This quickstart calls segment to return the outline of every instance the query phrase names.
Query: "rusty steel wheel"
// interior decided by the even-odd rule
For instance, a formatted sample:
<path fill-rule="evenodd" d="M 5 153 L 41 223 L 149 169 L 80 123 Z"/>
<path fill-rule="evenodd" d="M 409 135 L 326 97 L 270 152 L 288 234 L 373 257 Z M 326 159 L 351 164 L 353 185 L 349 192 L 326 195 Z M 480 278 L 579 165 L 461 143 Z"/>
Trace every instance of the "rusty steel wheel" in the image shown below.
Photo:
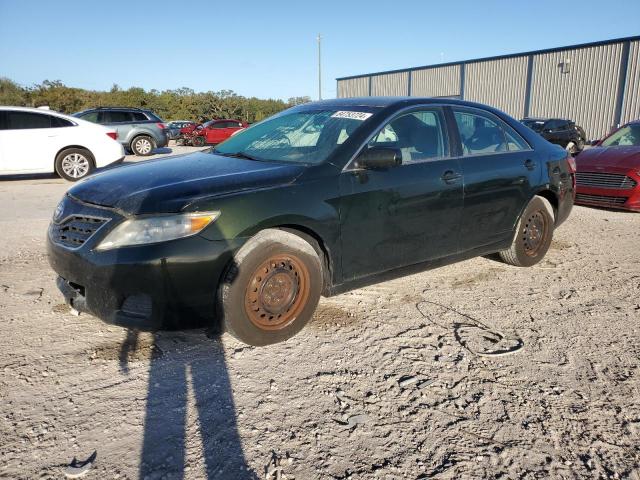
<path fill-rule="evenodd" d="M 286 254 L 271 256 L 259 266 L 253 274 L 245 291 L 245 311 L 251 322 L 260 329 L 269 330 L 278 330 L 284 328 L 296 319 L 306 304 L 309 294 L 309 272 L 304 263 L 294 255 Z"/>
<path fill-rule="evenodd" d="M 535 211 L 530 215 L 526 221 L 522 232 L 522 236 L 524 251 L 528 256 L 533 257 L 537 256 L 544 243 L 548 226 L 547 215 L 546 217 L 542 211 Z"/>
<path fill-rule="evenodd" d="M 526 207 L 518 222 L 512 243 L 509 249 L 498 252 L 499 257 L 506 263 L 516 266 L 525 267 L 534 265 L 543 259 L 551 244 L 555 224 L 553 207 L 545 197 L 535 196 Z"/>
<path fill-rule="evenodd" d="M 234 256 L 224 277 L 219 286 L 217 312 L 226 332 L 243 342 L 257 346 L 269 345 L 286 340 L 300 331 L 312 317 L 320 298 L 323 286 L 323 269 L 319 254 L 314 240 L 301 234 L 273 228 L 260 231 L 245 243 Z"/>

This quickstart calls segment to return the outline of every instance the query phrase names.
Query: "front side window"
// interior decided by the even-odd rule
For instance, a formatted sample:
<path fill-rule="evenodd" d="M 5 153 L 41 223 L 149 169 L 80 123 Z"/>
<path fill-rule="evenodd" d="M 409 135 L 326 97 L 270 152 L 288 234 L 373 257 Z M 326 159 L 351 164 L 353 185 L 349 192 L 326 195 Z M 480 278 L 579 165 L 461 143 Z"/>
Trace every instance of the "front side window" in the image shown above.
<path fill-rule="evenodd" d="M 626 146 L 640 146 L 640 124 L 636 124 L 632 125 L 628 125 L 621 128 L 608 137 L 603 140 L 601 146 L 605 147 Z"/>
<path fill-rule="evenodd" d="M 98 123 L 99 112 L 95 111 L 94 111 L 87 113 L 80 116 L 79 118 L 84 119 L 82 120 L 88 121 L 94 123 Z"/>
<path fill-rule="evenodd" d="M 448 152 L 443 116 L 441 110 L 432 110 L 417 111 L 402 115 L 394 119 L 382 128 L 378 134 L 370 141 L 369 147 L 388 147 L 400 149 L 402 155 L 402 165 L 423 162 L 446 156 Z"/>
<path fill-rule="evenodd" d="M 241 154 L 259 160 L 268 160 L 297 163 L 314 164 L 324 162 L 336 148 L 347 140 L 376 110 L 370 107 L 361 107 L 360 111 L 342 111 L 337 109 L 284 112 L 241 131 L 216 147 L 212 153 L 231 155 Z"/>
<path fill-rule="evenodd" d="M 32 129 L 51 128 L 52 124 L 50 115 L 19 111 L 9 111 L 7 114 L 7 129 Z"/>
<path fill-rule="evenodd" d="M 507 142 L 502 128 L 497 122 L 483 115 L 462 111 L 455 111 L 454 114 L 460 135 L 463 151 L 463 155 L 479 155 L 507 151 Z"/>

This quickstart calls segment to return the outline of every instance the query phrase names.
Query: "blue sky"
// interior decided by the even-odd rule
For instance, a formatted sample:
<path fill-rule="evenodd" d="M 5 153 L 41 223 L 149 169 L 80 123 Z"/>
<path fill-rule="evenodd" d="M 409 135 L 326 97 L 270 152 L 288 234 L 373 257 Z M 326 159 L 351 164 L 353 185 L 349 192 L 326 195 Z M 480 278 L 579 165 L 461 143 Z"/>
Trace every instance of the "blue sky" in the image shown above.
<path fill-rule="evenodd" d="M 640 34 L 640 0 L 596 1 L 491 1 L 397 1 L 324 0 L 315 2 L 265 0 L 223 1 L 94 1 L 60 0 L 54 1 L 0 0 L 0 74 L 24 85 L 59 79 L 67 85 L 100 90 L 109 89 L 115 82 L 122 87 L 140 86 L 146 89 L 171 89 L 185 86 L 198 91 L 230 89 L 242 95 L 277 98 L 307 95 L 317 98 L 316 34 L 323 35 L 323 94 L 325 98 L 336 97 L 336 77 L 363 73 L 533 50 Z"/>

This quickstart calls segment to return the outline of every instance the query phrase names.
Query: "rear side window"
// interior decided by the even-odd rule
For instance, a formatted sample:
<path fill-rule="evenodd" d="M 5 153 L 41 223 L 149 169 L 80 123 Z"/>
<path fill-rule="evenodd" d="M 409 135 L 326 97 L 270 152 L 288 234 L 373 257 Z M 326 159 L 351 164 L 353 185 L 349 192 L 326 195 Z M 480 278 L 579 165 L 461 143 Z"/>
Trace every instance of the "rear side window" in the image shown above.
<path fill-rule="evenodd" d="M 51 127 L 53 128 L 57 128 L 74 126 L 74 124 L 68 120 L 53 116 L 51 116 Z"/>
<path fill-rule="evenodd" d="M 131 122 L 133 119 L 131 112 L 121 111 L 108 111 L 104 112 L 105 123 L 122 123 Z"/>
<path fill-rule="evenodd" d="M 148 119 L 143 112 L 131 112 L 134 121 L 148 121 Z"/>
<path fill-rule="evenodd" d="M 461 139 L 463 155 L 479 155 L 491 153 L 507 151 L 507 144 L 503 129 L 497 122 L 485 116 L 469 112 L 459 111 L 454 111 L 455 120 L 457 124 Z"/>
<path fill-rule="evenodd" d="M 6 128 L 11 130 L 16 129 L 32 129 L 51 128 L 52 124 L 51 119 L 54 118 L 49 115 L 29 112 L 15 111 L 8 111 L 6 119 Z"/>

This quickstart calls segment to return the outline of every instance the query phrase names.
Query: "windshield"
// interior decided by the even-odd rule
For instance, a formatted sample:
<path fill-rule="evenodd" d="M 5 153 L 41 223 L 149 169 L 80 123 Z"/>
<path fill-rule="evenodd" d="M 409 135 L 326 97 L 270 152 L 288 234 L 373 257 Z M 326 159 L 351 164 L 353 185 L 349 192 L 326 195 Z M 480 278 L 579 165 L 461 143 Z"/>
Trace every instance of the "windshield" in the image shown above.
<path fill-rule="evenodd" d="M 538 132 L 542 131 L 545 121 L 543 120 L 522 120 L 522 123 L 526 126 L 535 131 Z"/>
<path fill-rule="evenodd" d="M 605 147 L 618 146 L 640 146 L 640 125 L 635 124 L 633 125 L 628 125 L 621 128 L 603 141 L 601 145 Z"/>
<path fill-rule="evenodd" d="M 212 152 L 224 155 L 236 155 L 261 160 L 316 164 L 323 162 L 338 146 L 342 144 L 373 114 L 370 108 L 359 111 L 343 111 L 335 109 L 328 110 L 296 111 L 275 116 L 240 132 L 216 147 Z"/>

